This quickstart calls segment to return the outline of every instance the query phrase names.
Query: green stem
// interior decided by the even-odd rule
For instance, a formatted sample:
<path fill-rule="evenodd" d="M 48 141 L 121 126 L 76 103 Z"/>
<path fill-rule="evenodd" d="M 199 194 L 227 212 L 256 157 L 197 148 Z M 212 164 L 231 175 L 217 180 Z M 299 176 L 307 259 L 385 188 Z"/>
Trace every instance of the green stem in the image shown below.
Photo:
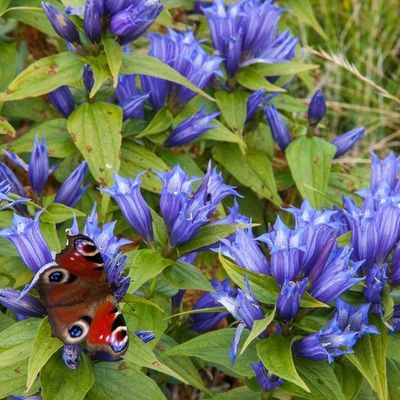
<path fill-rule="evenodd" d="M 154 277 L 151 283 L 150 287 L 147 292 L 145 297 L 148 301 L 151 298 L 154 292 L 154 290 L 158 280 L 158 275 Z"/>

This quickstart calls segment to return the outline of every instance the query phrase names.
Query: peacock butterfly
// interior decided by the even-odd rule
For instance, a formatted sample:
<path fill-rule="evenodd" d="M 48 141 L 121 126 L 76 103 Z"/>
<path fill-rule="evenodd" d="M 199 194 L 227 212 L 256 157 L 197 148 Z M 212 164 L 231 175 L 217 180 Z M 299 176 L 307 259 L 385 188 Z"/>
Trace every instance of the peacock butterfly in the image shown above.
<path fill-rule="evenodd" d="M 68 242 L 66 248 L 56 255 L 54 264 L 41 273 L 35 286 L 48 311 L 48 315 L 52 330 L 52 336 L 58 338 L 68 345 L 77 345 L 86 339 L 87 347 L 90 351 L 104 353 L 107 359 L 116 360 L 127 352 L 128 344 L 128 335 L 127 328 L 116 298 L 112 293 L 118 288 L 115 283 L 108 282 L 107 273 L 101 254 L 92 240 L 84 235 L 80 234 L 75 236 L 68 236 Z"/>

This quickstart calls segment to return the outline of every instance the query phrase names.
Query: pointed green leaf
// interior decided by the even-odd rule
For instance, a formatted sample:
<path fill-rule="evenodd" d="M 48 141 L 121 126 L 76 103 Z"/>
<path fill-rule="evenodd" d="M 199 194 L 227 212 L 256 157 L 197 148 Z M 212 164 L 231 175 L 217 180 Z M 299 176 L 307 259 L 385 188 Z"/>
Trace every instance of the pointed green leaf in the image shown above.
<path fill-rule="evenodd" d="M 261 63 L 256 64 L 251 67 L 263 76 L 271 76 L 294 75 L 303 72 L 316 69 L 321 66 L 314 64 L 307 64 L 293 61 L 289 61 L 284 63 L 271 63 L 267 64 Z"/>
<path fill-rule="evenodd" d="M 37 335 L 33 343 L 31 354 L 29 359 L 28 370 L 27 384 L 26 385 L 28 390 L 30 389 L 36 378 L 41 369 L 55 352 L 60 348 L 63 347 L 63 343 L 57 338 L 51 337 L 52 331 L 47 316 L 40 323 Z"/>
<path fill-rule="evenodd" d="M 27 98 L 20 100 L 10 101 L 3 104 L 1 111 L 3 116 L 12 119 L 24 119 L 31 120 L 37 122 L 42 122 L 54 119 L 55 118 L 60 118 L 60 113 L 50 106 L 49 102 L 46 102 L 43 98 L 38 97 L 34 98 Z"/>
<path fill-rule="evenodd" d="M 236 388 L 235 388 L 226 392 L 220 393 L 213 397 L 213 400 L 260 400 L 260 393 L 252 390 L 249 387 L 245 386 L 241 386 Z"/>
<path fill-rule="evenodd" d="M 284 382 L 280 389 L 286 393 L 295 396 L 295 398 L 311 400 L 351 400 L 344 396 L 339 383 L 335 375 L 331 366 L 325 361 L 321 361 L 319 362 L 301 359 L 296 359 L 295 364 L 297 371 L 306 384 L 310 391 L 308 392 L 290 382 Z"/>
<path fill-rule="evenodd" d="M 94 367 L 96 377 L 96 381 L 86 396 L 84 400 L 110 400 L 114 399 L 123 400 L 150 400 L 167 400 L 154 380 L 147 376 L 134 365 L 129 362 L 123 361 L 116 363 L 110 363 L 104 362 L 95 364 Z"/>
<path fill-rule="evenodd" d="M 40 379 L 42 391 L 42 395 L 44 399 L 60 400 L 64 399 L 73 400 L 79 400 L 83 399 L 94 383 L 95 379 L 93 368 L 85 353 L 80 353 L 80 367 L 76 370 L 72 370 L 68 368 L 62 358 L 60 350 L 51 357 L 47 364 L 43 367 L 40 375 Z"/>
<path fill-rule="evenodd" d="M 124 357 L 126 360 L 141 366 L 152 369 L 159 372 L 172 376 L 184 383 L 188 383 L 184 378 L 161 362 L 158 359 L 153 352 L 149 349 L 145 343 L 135 335 L 131 335 L 130 340 L 129 350 Z"/>
<path fill-rule="evenodd" d="M 7 135 L 11 137 L 15 137 L 16 132 L 12 125 L 6 120 L 2 117 L 0 115 L 0 135 Z"/>
<path fill-rule="evenodd" d="M 6 366 L 0 367 L 0 398 L 3 399 L 4 398 L 9 399 L 8 394 L 21 395 L 26 395 L 25 389 L 27 373 L 28 364 L 27 360 L 21 360 Z M 38 390 L 39 387 L 36 387 L 36 390 L 33 390 L 33 393 Z"/>
<path fill-rule="evenodd" d="M 253 192 L 264 197 L 279 207 L 282 206 L 282 201 L 279 196 L 276 185 L 272 168 L 271 163 L 267 156 L 263 153 L 253 149 L 249 149 L 244 156 L 237 145 L 231 144 L 225 144 L 223 145 L 215 145 L 213 153 L 213 158 L 225 167 L 241 184 L 252 189 Z"/>
<path fill-rule="evenodd" d="M 357 397 L 360 391 L 363 379 L 362 375 L 357 369 L 352 366 L 345 363 L 339 362 L 333 363 L 333 367 L 336 377 L 338 381 L 341 386 L 342 391 L 346 400 L 355 400 Z"/>
<path fill-rule="evenodd" d="M 293 337 L 286 337 L 276 334 L 257 343 L 257 352 L 261 360 L 269 371 L 278 376 L 299 386 L 307 392 L 311 392 L 307 385 L 297 372 L 294 363 L 292 355 L 291 348 L 293 341 Z"/>
<path fill-rule="evenodd" d="M 375 393 L 376 397 L 380 400 L 387 400 L 387 386 L 386 363 L 386 355 L 388 339 L 387 328 L 380 320 L 380 316 L 371 314 L 369 323 L 376 325 L 381 333 L 380 335 L 367 334 L 362 337 L 353 348 L 355 354 L 347 354 L 346 356 L 351 363 L 359 370 L 368 382 Z"/>
<path fill-rule="evenodd" d="M 11 42 L 7 42 L 3 41 L 4 42 L 0 42 L 0 51 L 2 63 L 1 61 L 0 66 L 0 91 L 5 90 L 14 77 L 15 71 L 16 73 L 18 55 L 16 48 L 15 43 Z"/>
<path fill-rule="evenodd" d="M 269 82 L 265 77 L 253 66 L 241 69 L 237 75 L 237 79 L 240 84 L 246 88 L 251 90 L 255 90 L 264 89 L 268 92 L 283 92 L 286 90 L 274 85 Z"/>
<path fill-rule="evenodd" d="M 214 100 L 213 98 L 198 88 L 187 79 L 181 75 L 175 70 L 166 64 L 154 57 L 153 57 L 136 52 L 132 53 L 123 53 L 122 58 L 122 64 L 120 72 L 121 75 L 126 74 L 137 74 L 146 75 L 168 80 L 182 85 L 190 89 L 204 97 L 210 100 Z"/>
<path fill-rule="evenodd" d="M 84 216 L 86 214 L 76 209 L 74 209 L 59 203 L 51 203 L 46 207 L 45 211 L 41 216 L 40 220 L 44 222 L 55 223 L 59 223 L 64 222 L 69 219 L 73 219 L 74 215 L 77 217 Z"/>
<path fill-rule="evenodd" d="M 210 332 L 201 335 L 184 343 L 169 349 L 164 353 L 162 357 L 166 357 L 179 355 L 188 356 L 196 356 L 206 361 L 221 365 L 229 371 L 235 372 L 241 375 L 248 377 L 254 376 L 254 371 L 250 365 L 259 361 L 257 357 L 255 346 L 255 342 L 253 342 L 247 347 L 246 352 L 237 358 L 233 369 L 229 355 L 229 351 L 235 333 L 235 329 L 228 328 Z M 249 330 L 244 330 L 240 342 L 241 347 L 249 334 Z"/>
<path fill-rule="evenodd" d="M 173 286 L 179 289 L 192 289 L 203 290 L 209 292 L 214 292 L 213 288 L 209 281 L 202 272 L 197 269 L 194 265 L 181 261 L 177 261 L 165 269 L 164 268 L 163 274 L 167 281 Z"/>
<path fill-rule="evenodd" d="M 394 400 L 399 396 L 399 392 L 400 388 L 399 389 L 400 375 L 400 363 L 392 359 L 387 359 L 387 365 L 388 395 L 388 399 L 393 400 Z"/>
<path fill-rule="evenodd" d="M 158 251 L 154 250 L 147 249 L 143 249 L 129 253 L 129 257 L 127 262 L 128 268 L 132 268 L 133 271 L 131 275 L 133 280 L 133 282 L 130 288 L 130 292 L 133 292 L 140 288 L 144 283 L 161 273 L 163 269 L 170 265 L 174 264 L 174 260 L 163 258 Z"/>
<path fill-rule="evenodd" d="M 253 327 L 241 350 L 240 351 L 240 356 L 244 352 L 249 344 L 263 332 L 264 332 L 272 321 L 275 315 L 276 310 L 276 306 L 275 305 L 274 309 L 269 312 L 267 312 L 265 317 L 263 319 L 259 320 L 255 320 L 254 323 Z"/>
<path fill-rule="evenodd" d="M 323 205 L 324 199 L 323 195 L 326 191 L 328 183 L 331 165 L 334 155 L 336 152 L 336 147 L 330 143 L 317 137 L 300 137 L 292 142 L 286 149 L 285 154 L 294 180 L 297 188 L 303 198 L 308 198 L 313 208 L 317 208 Z"/>
<path fill-rule="evenodd" d="M 284 0 L 282 4 L 286 7 L 292 10 L 294 14 L 299 20 L 312 27 L 322 38 L 326 40 L 328 39 L 323 29 L 320 25 L 316 19 L 314 15 L 313 9 L 309 1 L 310 0 L 305 0 L 301 2 L 294 0 Z"/>
<path fill-rule="evenodd" d="M 106 55 L 102 54 L 96 57 L 86 57 L 85 60 L 89 63 L 91 68 L 93 72 L 94 84 L 90 92 L 90 98 L 93 98 L 94 96 L 108 79 L 112 76 L 109 68 L 108 61 L 105 56 Z"/>
<path fill-rule="evenodd" d="M 261 302 L 269 304 L 275 304 L 279 291 L 278 285 L 274 278 L 244 269 L 236 265 L 221 255 L 219 257 L 221 264 L 229 276 L 238 286 L 244 290 L 247 290 L 244 279 L 246 275 L 248 276 L 252 290 L 256 298 Z"/>
<path fill-rule="evenodd" d="M 115 89 L 118 84 L 118 79 L 119 73 L 122 63 L 122 48 L 117 41 L 113 38 L 103 38 L 102 40 L 109 69 L 114 80 L 113 85 Z"/>
<path fill-rule="evenodd" d="M 35 62 L 17 76 L 10 84 L 5 92 L 0 93 L 0 101 L 5 101 L 22 99 L 26 97 L 34 97 L 49 93 L 54 90 L 63 85 L 77 86 L 82 83 L 83 67 L 84 63 L 79 55 L 71 52 L 64 52 L 41 59 Z"/>
<path fill-rule="evenodd" d="M 113 171 L 118 172 L 120 164 L 121 136 L 120 132 L 122 124 L 122 109 L 115 105 L 97 101 L 92 103 L 84 103 L 77 108 L 69 117 L 67 123 L 67 127 L 76 145 L 88 163 L 89 168 L 96 181 L 100 183 L 100 187 L 112 186 L 113 182 Z"/>
<path fill-rule="evenodd" d="M 228 224 L 216 224 L 202 227 L 199 231 L 195 238 L 190 241 L 185 243 L 178 247 L 179 255 L 183 255 L 194 251 L 200 248 L 212 245 L 218 241 L 218 238 L 225 238 L 236 231 L 238 225 Z"/>
<path fill-rule="evenodd" d="M 247 111 L 247 99 L 248 95 L 243 92 L 237 92 L 229 93 L 224 91 L 220 91 L 216 93 L 216 99 L 218 106 L 221 111 L 222 116 L 225 122 L 231 129 L 231 130 L 237 134 L 239 138 L 242 138 L 243 129 L 246 117 Z"/>
<path fill-rule="evenodd" d="M 151 120 L 146 128 L 139 134 L 134 136 L 139 138 L 164 132 L 170 127 L 173 121 L 173 117 L 167 108 L 163 106 L 163 108 L 159 110 L 152 120 Z"/>
<path fill-rule="evenodd" d="M 33 344 L 33 341 L 36 336 L 39 324 L 40 324 L 40 319 L 31 318 L 31 319 L 21 321 L 14 324 L 0 333 L 0 367 L 14 364 L 28 358 Z"/>

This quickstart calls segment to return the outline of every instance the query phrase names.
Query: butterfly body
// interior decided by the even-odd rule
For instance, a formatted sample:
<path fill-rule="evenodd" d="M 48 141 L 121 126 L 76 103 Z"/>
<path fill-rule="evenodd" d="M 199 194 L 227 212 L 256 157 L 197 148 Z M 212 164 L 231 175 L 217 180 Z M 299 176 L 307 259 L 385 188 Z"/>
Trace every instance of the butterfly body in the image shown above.
<path fill-rule="evenodd" d="M 44 271 L 40 276 L 36 287 L 43 302 L 47 308 L 53 336 L 58 338 L 68 345 L 76 345 L 86 340 L 88 349 L 95 352 L 100 351 L 106 354 L 108 359 L 115 360 L 125 354 L 128 346 L 128 339 L 127 328 L 116 298 L 113 294 L 117 287 L 115 283 L 108 282 L 107 273 L 103 260 L 97 248 L 91 239 L 83 235 L 68 236 L 68 243 L 66 248 L 56 256 L 55 263 Z"/>

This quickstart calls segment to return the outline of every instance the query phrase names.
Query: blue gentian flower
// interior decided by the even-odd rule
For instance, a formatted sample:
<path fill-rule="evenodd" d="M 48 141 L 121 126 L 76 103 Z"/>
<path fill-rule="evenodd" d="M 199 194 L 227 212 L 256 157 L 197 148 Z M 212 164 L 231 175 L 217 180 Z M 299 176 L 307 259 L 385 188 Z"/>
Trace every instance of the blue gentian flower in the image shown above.
<path fill-rule="evenodd" d="M 256 364 L 250 364 L 256 373 L 257 381 L 259 385 L 264 391 L 268 392 L 273 390 L 284 382 L 283 378 L 281 378 L 273 374 L 266 368 L 262 362 Z"/>
<path fill-rule="evenodd" d="M 109 194 L 114 200 L 116 200 L 124 216 L 128 222 L 142 237 L 146 243 L 152 242 L 154 239 L 151 216 L 149 208 L 140 192 L 141 181 L 140 177 L 145 171 L 140 174 L 138 174 L 135 180 L 125 178 L 114 172 L 114 187 L 99 190 Z"/>
<path fill-rule="evenodd" d="M 139 37 L 142 36 L 154 21 L 163 9 L 164 5 L 161 5 L 159 0 L 137 0 L 132 4 L 116 13 L 111 18 L 109 27 L 109 31 L 114 34 L 118 35 L 118 42 L 122 45 L 124 45 L 135 40 Z"/>
<path fill-rule="evenodd" d="M 145 100 L 149 98 L 149 94 L 139 94 L 130 98 L 119 103 L 123 110 L 123 120 L 133 118 L 137 118 L 144 119 L 145 117 L 144 112 L 144 108 L 143 104 Z"/>
<path fill-rule="evenodd" d="M 168 34 L 163 36 L 156 34 L 149 35 L 151 42 L 151 48 L 149 55 L 154 57 L 164 62 L 184 76 L 199 88 L 204 89 L 209 83 L 212 77 L 216 74 L 222 74 L 218 66 L 222 60 L 221 58 L 208 55 L 201 47 L 199 42 L 195 38 L 193 32 L 189 31 L 185 32 L 175 32 L 169 28 Z M 149 102 L 155 110 L 162 108 L 166 102 L 169 110 L 175 115 L 182 107 L 185 104 L 197 94 L 191 90 L 173 82 L 148 76 L 140 75 L 142 86 L 144 92 L 150 93 Z"/>
<path fill-rule="evenodd" d="M 244 328 L 246 327 L 251 330 L 255 320 L 263 319 L 265 315 L 253 293 L 248 280 L 248 276 L 246 275 L 245 280 L 247 291 L 247 293 L 239 288 L 236 296 L 232 296 L 229 292 L 221 291 L 215 294 L 212 294 L 212 297 L 226 308 L 239 322 L 232 344 L 229 354 L 233 365 L 235 362 L 240 338 Z M 268 331 L 266 330 L 259 335 L 260 338 L 268 337 Z"/>
<path fill-rule="evenodd" d="M 253 235 L 251 227 L 250 225 L 247 229 L 238 229 L 236 232 L 232 241 L 225 239 L 220 239 L 220 241 L 223 245 L 220 252 L 225 256 L 227 256 L 233 259 L 237 265 L 247 270 L 271 276 L 271 270 L 267 259 L 260 249 Z"/>
<path fill-rule="evenodd" d="M 217 112 L 206 114 L 205 111 L 206 106 L 203 106 L 200 110 L 190 117 L 186 119 L 177 125 L 172 131 L 164 144 L 168 147 L 178 146 L 189 143 L 198 137 L 205 132 L 216 127 L 216 125 L 210 127 L 210 124 L 214 118 L 215 118 L 221 113 Z"/>
<path fill-rule="evenodd" d="M 58 190 L 54 199 L 54 203 L 60 203 L 73 208 L 77 203 L 87 189 L 88 185 L 81 188 L 81 186 L 84 180 L 88 165 L 84 160 L 67 178 Z"/>
<path fill-rule="evenodd" d="M 65 15 L 52 5 L 50 3 L 42 2 L 42 6 L 45 13 L 55 31 L 65 40 L 73 44 L 80 44 L 81 42 L 79 36 L 78 30 L 73 24 Z"/>
<path fill-rule="evenodd" d="M 264 89 L 260 89 L 255 91 L 250 94 L 247 100 L 246 121 L 245 120 L 246 123 L 250 121 L 255 115 L 259 107 L 263 105 L 265 101 L 264 96 L 266 92 Z"/>
<path fill-rule="evenodd" d="M 277 312 L 283 322 L 287 323 L 291 321 L 297 313 L 300 307 L 300 301 L 306 289 L 308 278 L 304 278 L 304 279 L 298 282 L 288 281 L 290 280 L 286 279 L 281 289 L 276 302 Z"/>
<path fill-rule="evenodd" d="M 208 313 L 192 313 L 189 320 L 191 324 L 190 329 L 200 333 L 209 331 L 215 328 L 230 312 L 218 312 L 212 313 L 206 312 Z M 193 310 L 197 310 L 207 308 L 213 308 L 220 307 L 219 302 L 214 298 L 212 293 L 208 292 L 201 296 L 196 302 L 193 307 Z M 224 292 L 231 296 L 235 296 L 237 292 L 236 290 L 232 290 L 229 283 L 230 279 L 228 278 L 219 283 L 213 276 L 211 283 L 214 289 L 218 292 Z"/>
<path fill-rule="evenodd" d="M 294 343 L 292 347 L 293 352 L 296 356 L 306 358 L 314 361 L 327 360 L 332 363 L 337 356 L 354 353 L 352 348 L 363 335 L 368 333 L 373 334 L 379 333 L 375 326 L 371 325 L 367 325 L 368 321 L 367 314 L 368 316 L 369 305 L 362 305 L 358 310 L 341 300 L 337 300 L 336 305 L 337 311 L 327 327 L 323 328 L 317 333 L 308 336 L 300 341 Z"/>
<path fill-rule="evenodd" d="M 134 332 L 137 337 L 142 340 L 143 343 L 147 343 L 155 339 L 156 336 L 155 335 L 153 331 L 136 331 Z"/>
<path fill-rule="evenodd" d="M 84 84 L 88 92 L 90 92 L 92 89 L 95 82 L 94 80 L 94 76 L 93 71 L 90 65 L 89 64 L 85 64 L 84 66 L 83 79 Z"/>
<path fill-rule="evenodd" d="M 393 325 L 393 328 L 398 331 L 400 330 L 400 304 L 396 305 L 395 305 L 393 309 L 393 315 L 391 320 Z"/>
<path fill-rule="evenodd" d="M 47 311 L 43 303 L 36 298 L 30 295 L 27 295 L 20 299 L 21 292 L 10 288 L 6 289 L 0 289 L 0 304 L 7 308 L 11 311 L 17 316 L 19 320 L 30 318 L 32 317 L 37 318 L 42 318 L 47 315 Z"/>
<path fill-rule="evenodd" d="M 286 147 L 290 144 L 292 140 L 287 126 L 274 105 L 270 105 L 264 109 L 265 114 L 270 127 L 271 133 L 274 139 L 274 140 L 282 151 L 285 151 Z"/>
<path fill-rule="evenodd" d="M 310 102 L 308 110 L 308 119 L 310 127 L 316 127 L 317 125 L 322 119 L 325 115 L 327 110 L 325 97 L 324 96 L 322 90 L 317 90 L 313 96 Z"/>
<path fill-rule="evenodd" d="M 64 118 L 68 118 L 70 114 L 74 111 L 75 107 L 74 100 L 71 92 L 68 86 L 63 85 L 53 91 L 48 93 L 49 100 L 56 110 L 60 112 L 60 113 Z"/>
<path fill-rule="evenodd" d="M 14 214 L 13 225 L 0 231 L 0 236 L 6 238 L 12 242 L 16 248 L 21 258 L 32 272 L 36 273 L 45 265 L 53 261 L 51 253 L 41 233 L 39 218 L 44 209 L 36 214 L 34 219 L 24 217 Z"/>
<path fill-rule="evenodd" d="M 365 127 L 359 127 L 341 135 L 334 139 L 333 139 L 331 143 L 336 146 L 337 150 L 333 158 L 337 158 L 344 154 L 352 148 L 365 134 Z"/>
<path fill-rule="evenodd" d="M 375 263 L 371 269 L 368 272 L 365 279 L 365 284 L 363 290 L 366 301 L 374 304 L 381 303 L 382 295 L 384 287 L 387 281 L 386 271 L 387 269 L 387 264 L 383 264 L 381 267 L 376 264 Z"/>
<path fill-rule="evenodd" d="M 65 363 L 68 367 L 68 368 L 72 370 L 76 370 L 80 365 L 80 361 L 79 356 L 80 354 L 83 350 L 83 348 L 78 345 L 64 345 L 63 349 L 62 358 Z"/>
<path fill-rule="evenodd" d="M 234 77 L 241 67 L 247 66 L 256 63 L 267 63 L 284 62 L 295 57 L 294 51 L 299 39 L 290 35 L 289 30 L 281 34 L 277 28 L 281 13 L 288 10 L 274 6 L 272 0 L 261 2 L 257 0 L 241 0 L 225 8 L 225 0 L 214 0 L 212 6 L 203 9 L 208 22 L 214 47 L 219 55 L 225 59 L 225 65 L 229 78 Z"/>
<path fill-rule="evenodd" d="M 37 199 L 41 199 L 43 190 L 48 178 L 48 176 L 54 172 L 56 168 L 50 168 L 49 163 L 48 152 L 44 136 L 43 136 L 41 145 L 37 135 L 35 139 L 30 160 L 29 165 L 15 154 L 3 150 L 6 155 L 16 164 L 24 169 L 28 172 L 28 177 L 32 188 Z"/>
<path fill-rule="evenodd" d="M 22 197 L 17 200 L 13 200 L 6 195 L 11 191 L 11 185 L 7 180 L 1 181 L 0 179 L 0 204 L 4 201 L 8 203 L 0 207 L 0 211 L 10 207 L 17 207 L 20 202 L 29 201 L 29 199 Z"/>
<path fill-rule="evenodd" d="M 99 43 L 101 39 L 102 31 L 102 23 L 101 19 L 103 14 L 103 8 L 102 3 L 97 0 L 86 0 L 84 11 L 84 20 L 83 20 L 85 32 L 92 43 Z"/>

